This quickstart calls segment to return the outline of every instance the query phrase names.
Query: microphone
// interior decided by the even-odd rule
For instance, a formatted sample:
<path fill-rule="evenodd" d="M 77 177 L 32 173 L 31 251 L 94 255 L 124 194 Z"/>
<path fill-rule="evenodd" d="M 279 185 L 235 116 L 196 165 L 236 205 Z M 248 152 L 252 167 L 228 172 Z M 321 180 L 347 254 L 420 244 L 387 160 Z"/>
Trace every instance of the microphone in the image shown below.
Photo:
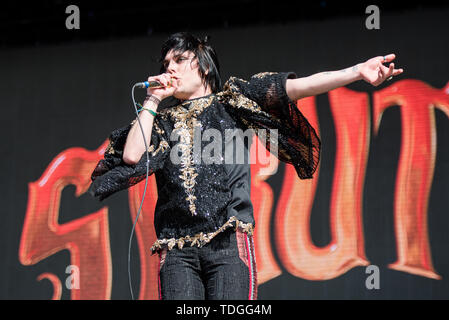
<path fill-rule="evenodd" d="M 161 83 L 158 81 L 146 81 L 144 82 L 139 82 L 134 85 L 135 87 L 140 88 L 164 88 L 165 86 Z M 171 79 L 167 87 L 170 87 L 171 85 L 171 81 L 172 81 Z"/>

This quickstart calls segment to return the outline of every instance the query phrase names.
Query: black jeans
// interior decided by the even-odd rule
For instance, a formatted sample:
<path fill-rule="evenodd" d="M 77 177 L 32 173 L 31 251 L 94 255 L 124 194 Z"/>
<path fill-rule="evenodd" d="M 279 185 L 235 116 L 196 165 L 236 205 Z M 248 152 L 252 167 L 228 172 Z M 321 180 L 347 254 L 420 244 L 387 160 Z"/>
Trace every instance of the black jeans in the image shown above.
<path fill-rule="evenodd" d="M 175 247 L 171 250 L 164 249 L 159 254 L 160 261 L 159 268 L 159 298 L 165 300 L 189 300 L 193 299 L 210 300 L 223 299 L 227 300 L 244 299 L 257 300 L 257 277 L 253 237 L 234 228 L 230 228 L 214 237 L 211 242 L 200 248 L 196 246 L 190 247 L 189 242 L 181 249 Z"/>

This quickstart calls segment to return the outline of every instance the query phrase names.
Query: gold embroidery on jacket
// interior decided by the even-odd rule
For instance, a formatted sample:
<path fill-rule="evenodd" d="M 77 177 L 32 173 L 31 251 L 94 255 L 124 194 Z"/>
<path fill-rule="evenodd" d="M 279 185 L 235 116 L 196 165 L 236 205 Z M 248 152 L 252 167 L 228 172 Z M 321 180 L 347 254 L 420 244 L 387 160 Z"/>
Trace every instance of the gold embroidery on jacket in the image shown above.
<path fill-rule="evenodd" d="M 168 142 L 163 138 L 162 138 L 157 149 L 155 151 L 154 149 L 154 145 L 151 145 L 149 149 L 147 150 L 150 152 L 152 152 L 152 156 L 158 155 L 159 151 L 166 151 L 169 146 Z M 165 133 L 165 131 L 159 127 L 159 126 L 155 120 L 153 123 L 153 127 L 156 132 L 161 136 Z"/>
<path fill-rule="evenodd" d="M 110 141 L 105 151 L 105 154 L 114 154 L 115 152 L 114 148 L 113 147 L 113 143 L 114 142 Z"/>
<path fill-rule="evenodd" d="M 254 229 L 253 224 L 240 221 L 233 215 L 229 220 L 218 229 L 214 232 L 206 233 L 201 232 L 193 236 L 188 235 L 177 239 L 173 238 L 167 239 L 166 238 L 155 241 L 155 242 L 151 248 L 151 252 L 154 253 L 163 248 L 161 246 L 167 245 L 168 250 L 170 250 L 177 245 L 179 249 L 183 248 L 186 242 L 190 242 L 191 247 L 195 246 L 201 247 L 206 244 L 210 242 L 215 236 L 229 228 L 233 226 L 233 222 L 235 222 L 235 230 L 239 229 L 244 232 L 252 236 Z"/>
<path fill-rule="evenodd" d="M 178 145 L 181 150 L 181 175 L 178 176 L 184 181 L 183 184 L 187 195 L 185 199 L 189 204 L 189 209 L 192 215 L 197 215 L 195 202 L 196 198 L 194 188 L 198 174 L 193 166 L 193 156 L 192 152 L 193 148 L 193 140 L 194 130 L 201 127 L 201 123 L 197 121 L 197 116 L 212 103 L 214 96 L 212 95 L 207 97 L 196 99 L 192 101 L 187 101 L 173 108 L 167 109 L 164 113 L 169 114 L 174 120 L 174 130 L 176 130 L 180 137 L 180 141 Z M 175 245 L 171 242 L 168 247 Z"/>
<path fill-rule="evenodd" d="M 262 72 L 257 74 L 256 74 L 251 77 L 255 78 L 262 79 L 266 77 L 267 76 L 277 74 L 277 72 Z"/>
<path fill-rule="evenodd" d="M 155 150 L 153 145 L 150 146 L 149 151 L 150 152 L 152 152 L 152 156 L 154 156 L 158 154 L 160 150 L 164 151 L 167 150 L 167 149 L 169 146 L 168 142 L 164 140 L 163 140 L 159 143 L 159 147 Z"/>
<path fill-rule="evenodd" d="M 270 114 L 265 111 L 254 101 L 248 98 L 240 92 L 240 88 L 237 86 L 236 82 L 241 82 L 248 83 L 247 81 L 233 77 L 229 77 L 231 78 L 225 83 L 221 92 L 217 94 L 218 99 L 223 102 L 227 102 L 230 105 L 237 108 L 242 108 L 247 109 L 253 112 L 258 113 L 267 117 L 274 118 Z"/>
<path fill-rule="evenodd" d="M 162 135 L 163 133 L 164 135 L 165 131 L 159 127 L 158 123 L 155 121 L 154 120 L 153 126 L 156 132 Z"/>

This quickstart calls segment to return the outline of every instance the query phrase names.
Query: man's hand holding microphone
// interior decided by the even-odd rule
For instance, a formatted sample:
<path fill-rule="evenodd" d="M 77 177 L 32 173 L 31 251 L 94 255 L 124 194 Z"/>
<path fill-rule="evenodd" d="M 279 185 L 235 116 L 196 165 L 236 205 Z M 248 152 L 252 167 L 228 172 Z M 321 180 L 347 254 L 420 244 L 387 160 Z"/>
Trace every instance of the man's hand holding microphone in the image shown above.
<path fill-rule="evenodd" d="M 177 80 L 178 78 L 168 73 L 164 73 L 159 75 L 149 77 L 148 80 L 147 95 L 139 115 L 139 119 L 143 129 L 148 149 L 151 143 L 151 136 L 154 117 L 156 116 L 159 103 L 164 99 L 173 95 L 177 89 Z M 129 164 L 135 164 L 139 162 L 143 154 L 146 150 L 143 142 L 142 133 L 139 127 L 139 122 L 135 121 L 128 134 L 126 143 L 124 148 L 123 161 Z M 154 85 L 155 82 L 159 82 L 160 86 Z"/>
<path fill-rule="evenodd" d="M 144 106 L 145 108 L 145 103 L 147 103 L 147 100 L 156 100 L 155 102 L 157 103 L 156 108 L 157 109 L 158 104 L 164 99 L 168 97 L 173 95 L 177 88 L 177 77 L 174 76 L 168 73 L 164 73 L 159 75 L 149 77 L 147 81 L 149 85 L 147 88 L 147 98 L 145 99 Z M 152 84 L 156 83 L 156 87 Z M 161 86 L 157 86 L 158 82 Z M 155 99 L 151 99 L 152 96 Z"/>

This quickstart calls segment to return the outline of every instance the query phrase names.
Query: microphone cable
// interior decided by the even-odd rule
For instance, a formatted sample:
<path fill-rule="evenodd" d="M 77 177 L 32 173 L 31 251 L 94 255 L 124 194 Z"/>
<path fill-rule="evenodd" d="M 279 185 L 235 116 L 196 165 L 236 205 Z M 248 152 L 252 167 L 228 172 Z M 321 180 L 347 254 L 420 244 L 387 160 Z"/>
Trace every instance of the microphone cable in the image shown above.
<path fill-rule="evenodd" d="M 149 172 L 149 161 L 148 149 L 146 140 L 143 128 L 139 118 L 139 111 L 137 110 L 136 103 L 134 95 L 134 91 L 138 84 L 134 84 L 132 88 L 131 93 L 134 108 L 137 116 L 137 120 L 141 131 L 145 146 L 147 160 L 146 165 L 146 174 L 145 185 L 141 202 L 132 228 L 129 240 L 128 251 L 128 273 L 129 287 L 131 295 L 132 300 L 134 300 L 134 296 L 132 287 L 130 263 L 131 259 L 131 250 L 132 240 L 135 228 L 145 199 L 148 182 Z M 151 136 L 150 139 L 151 142 Z"/>

